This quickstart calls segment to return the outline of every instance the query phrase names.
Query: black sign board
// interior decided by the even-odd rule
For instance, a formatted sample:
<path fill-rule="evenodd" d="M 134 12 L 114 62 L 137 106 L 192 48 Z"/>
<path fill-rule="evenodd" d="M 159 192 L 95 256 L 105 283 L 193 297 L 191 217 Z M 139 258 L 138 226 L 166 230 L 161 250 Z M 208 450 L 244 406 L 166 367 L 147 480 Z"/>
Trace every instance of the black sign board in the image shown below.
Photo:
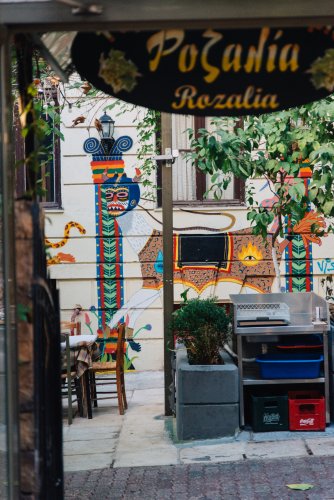
<path fill-rule="evenodd" d="M 128 102 L 167 112 L 208 116 L 261 114 L 299 105 L 323 98 L 334 91 L 334 30 L 330 28 L 291 28 L 283 29 L 265 27 L 261 29 L 233 30 L 187 30 L 175 29 L 147 32 L 121 32 L 79 33 L 72 44 L 72 59 L 80 75 L 102 91 Z"/>

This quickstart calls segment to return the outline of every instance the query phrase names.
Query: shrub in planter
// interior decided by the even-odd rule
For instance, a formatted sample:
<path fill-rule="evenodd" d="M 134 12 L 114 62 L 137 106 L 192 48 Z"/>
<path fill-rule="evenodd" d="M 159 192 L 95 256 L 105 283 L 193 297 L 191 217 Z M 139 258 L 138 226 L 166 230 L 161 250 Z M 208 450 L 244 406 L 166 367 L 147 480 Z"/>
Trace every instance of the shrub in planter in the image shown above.
<path fill-rule="evenodd" d="M 172 330 L 176 340 L 183 343 L 187 350 L 190 364 L 211 365 L 223 363 L 219 351 L 229 339 L 231 334 L 231 317 L 227 312 L 225 306 L 218 305 L 215 298 L 207 299 L 192 299 L 182 304 L 180 308 L 173 313 L 172 324 Z"/>
<path fill-rule="evenodd" d="M 176 339 L 183 344 L 187 351 L 187 356 L 184 349 L 177 349 L 176 360 L 176 425 L 178 439 L 209 439 L 234 435 L 239 426 L 239 402 L 238 369 L 228 356 L 222 354 L 221 349 L 229 339 L 231 332 L 231 319 L 224 306 L 218 305 L 214 299 L 195 299 L 187 301 L 173 314 L 172 329 Z"/>

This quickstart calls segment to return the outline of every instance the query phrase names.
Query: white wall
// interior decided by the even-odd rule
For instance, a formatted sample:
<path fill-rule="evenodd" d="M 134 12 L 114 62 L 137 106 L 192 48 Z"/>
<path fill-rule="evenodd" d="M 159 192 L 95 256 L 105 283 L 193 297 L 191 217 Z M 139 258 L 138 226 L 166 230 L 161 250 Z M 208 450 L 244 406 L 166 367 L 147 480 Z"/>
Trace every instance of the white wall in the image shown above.
<path fill-rule="evenodd" d="M 84 152 L 83 143 L 90 136 L 99 137 L 93 123 L 95 118 L 101 116 L 107 100 L 97 99 L 93 102 L 83 103 L 79 109 L 74 107 L 71 113 L 66 105 L 63 112 L 61 130 L 65 138 L 61 146 L 62 209 L 47 211 L 46 226 L 46 236 L 53 244 L 63 238 L 65 225 L 71 221 L 78 223 L 87 231 L 83 236 L 75 227 L 71 229 L 69 241 L 62 248 L 48 250 L 51 256 L 55 256 L 61 252 L 72 255 L 76 260 L 72 263 L 61 263 L 50 266 L 50 276 L 57 279 L 60 292 L 61 314 L 62 320 L 69 320 L 75 303 L 81 304 L 87 316 L 82 315 L 83 333 L 97 330 L 97 320 L 90 307 L 97 307 L 96 252 L 97 237 L 95 211 L 95 191 L 90 168 L 91 157 Z M 123 254 L 118 258 L 123 264 L 124 292 L 124 303 L 133 302 L 129 314 L 140 313 L 135 323 L 136 339 L 141 345 L 141 352 L 134 352 L 129 346 L 128 357 L 138 356 L 133 363 L 136 369 L 163 369 L 163 333 L 162 290 L 156 291 L 151 303 L 143 302 L 147 297 L 142 290 L 142 279 L 141 268 L 137 252 L 132 248 L 137 237 L 149 239 L 153 229 L 161 231 L 161 225 L 142 208 L 138 207 L 132 212 L 143 218 L 132 229 L 123 234 Z M 225 229 L 233 222 L 230 233 L 249 227 L 246 217 L 247 212 L 244 206 L 234 207 L 224 207 L 220 205 L 214 207 L 196 207 L 196 213 L 183 212 L 180 208 L 174 208 L 173 223 L 175 228 L 196 227 Z M 312 244 L 313 285 L 314 291 L 322 295 L 331 294 L 331 278 L 334 272 L 333 235 L 323 239 L 323 245 Z M 144 110 L 118 111 L 118 107 L 106 112 L 115 118 L 115 138 L 128 134 L 133 140 L 133 147 L 123 156 L 126 174 L 133 178 L 138 162 L 136 156 L 138 145 L 136 126 L 143 115 Z M 203 289 L 201 296 L 218 296 L 221 301 L 228 301 L 230 293 L 254 293 L 254 289 L 241 282 L 245 277 L 243 269 L 256 275 L 258 266 L 244 268 L 239 265 L 238 270 L 226 274 L 225 281 L 215 282 Z M 273 271 L 272 262 L 266 261 L 265 250 L 253 236 L 250 230 L 241 238 L 245 247 L 250 242 L 256 246 L 260 246 L 263 256 L 263 262 L 267 263 L 267 279 L 273 281 Z M 258 199 L 271 198 L 271 193 L 264 180 L 258 180 L 254 183 Z M 142 202 L 157 221 L 162 219 L 161 209 L 157 208 L 154 203 Z M 178 282 L 175 286 L 175 302 L 180 301 L 180 293 L 190 285 Z M 85 122 L 73 127 L 72 122 L 79 115 L 87 116 Z M 73 103 L 77 100 L 78 91 L 73 91 L 68 94 L 68 100 Z M 186 234 L 200 233 L 210 235 L 214 233 L 204 229 L 195 230 Z M 281 260 L 280 267 L 285 285 L 285 262 Z M 241 236 L 231 236 L 236 249 Z M 189 290 L 189 297 L 199 296 L 194 287 Z M 238 252 L 232 255 L 233 261 L 238 260 Z M 87 317 L 89 325 L 84 323 Z M 149 324 L 150 328 L 142 328 Z M 144 228 L 144 234 L 140 234 Z"/>

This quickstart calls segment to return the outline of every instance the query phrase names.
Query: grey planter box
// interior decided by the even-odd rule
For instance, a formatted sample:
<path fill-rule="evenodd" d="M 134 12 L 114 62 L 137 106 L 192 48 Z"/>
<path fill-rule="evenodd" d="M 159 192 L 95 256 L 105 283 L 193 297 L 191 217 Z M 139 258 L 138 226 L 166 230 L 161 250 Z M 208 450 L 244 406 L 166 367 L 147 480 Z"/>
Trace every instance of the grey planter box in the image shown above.
<path fill-rule="evenodd" d="M 186 349 L 178 349 L 176 355 L 176 407 L 177 435 L 179 440 L 216 438 L 227 436 L 233 436 L 239 427 L 239 396 L 238 369 L 228 355 L 222 353 L 225 365 L 189 365 Z"/>

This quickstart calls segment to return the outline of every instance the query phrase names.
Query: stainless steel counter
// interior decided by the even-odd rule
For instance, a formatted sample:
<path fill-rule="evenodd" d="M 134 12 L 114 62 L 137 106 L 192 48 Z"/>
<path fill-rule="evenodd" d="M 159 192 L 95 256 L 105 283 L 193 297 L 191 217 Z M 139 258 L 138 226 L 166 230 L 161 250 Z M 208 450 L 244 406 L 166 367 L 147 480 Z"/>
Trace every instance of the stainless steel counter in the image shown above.
<path fill-rule="evenodd" d="M 234 331 L 236 335 L 248 335 L 256 334 L 256 336 L 277 335 L 314 334 L 321 334 L 325 331 L 329 331 L 329 325 L 325 321 L 320 323 L 313 323 L 305 325 L 290 325 L 284 326 L 258 327 L 235 327 Z"/>
<path fill-rule="evenodd" d="M 309 293 L 296 293 L 237 295 L 231 295 L 231 299 L 234 305 L 234 332 L 236 336 L 239 374 L 240 404 L 240 426 L 245 426 L 244 409 L 244 386 L 284 385 L 301 384 L 323 384 L 326 406 L 326 423 L 330 423 L 329 376 L 328 332 L 330 328 L 328 306 L 325 300 L 312 292 Z M 324 359 L 322 376 L 312 379 L 261 379 L 255 363 L 247 363 L 243 362 L 244 342 L 252 342 L 252 336 L 259 345 L 269 343 L 279 336 L 300 335 L 311 335 L 314 334 L 322 335 L 323 340 L 323 355 Z M 280 303 L 288 304 L 290 312 L 290 324 L 277 326 L 264 326 L 242 327 L 238 326 L 238 304 L 254 304 L 258 305 Z M 316 320 L 316 313 L 321 312 L 321 320 Z"/>

